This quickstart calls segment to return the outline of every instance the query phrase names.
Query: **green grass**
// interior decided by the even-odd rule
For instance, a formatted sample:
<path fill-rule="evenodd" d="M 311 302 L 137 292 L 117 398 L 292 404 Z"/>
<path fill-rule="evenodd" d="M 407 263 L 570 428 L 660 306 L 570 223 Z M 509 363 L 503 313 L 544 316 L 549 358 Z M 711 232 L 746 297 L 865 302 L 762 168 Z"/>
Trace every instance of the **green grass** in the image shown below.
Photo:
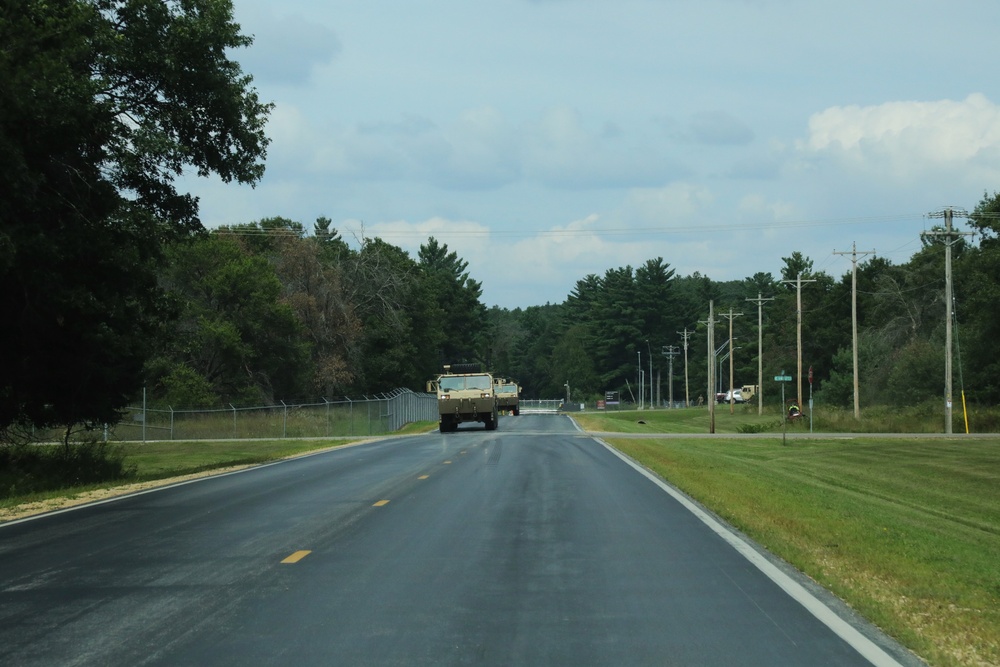
<path fill-rule="evenodd" d="M 821 405 L 815 406 L 812 415 L 813 432 L 854 433 L 944 433 L 944 409 L 935 402 L 904 407 L 872 406 L 862 409 L 860 419 L 855 419 L 853 410 Z M 709 413 L 707 407 L 702 408 L 607 411 L 583 412 L 581 422 L 592 415 L 616 427 L 608 430 L 630 432 L 709 433 Z M 774 406 L 764 406 L 764 415 L 758 415 L 756 403 L 733 405 L 733 415 L 728 404 L 715 405 L 716 433 L 755 432 L 782 432 L 782 416 Z M 1000 408 L 989 406 L 970 406 L 967 414 L 970 433 L 996 433 L 1000 428 Z M 952 420 L 954 433 L 966 433 L 966 416 L 959 403 L 955 408 Z M 787 424 L 789 432 L 808 432 L 810 428 L 809 415 Z"/>
<path fill-rule="evenodd" d="M 159 442 L 125 445 L 126 460 L 136 466 L 135 481 L 147 481 L 178 476 L 226 467 L 264 463 L 323 449 L 348 444 L 358 439 L 331 440 L 287 440 Z"/>
<path fill-rule="evenodd" d="M 920 438 L 794 439 L 783 445 L 779 433 L 774 438 L 604 439 L 692 496 L 759 543 L 811 576 L 932 664 L 946 666 L 1000 665 L 1000 439 Z M 613 431 L 618 424 L 635 433 L 635 425 L 614 415 L 585 415 L 579 421 L 587 430 Z M 683 418 L 665 416 L 663 424 L 690 427 Z"/>
<path fill-rule="evenodd" d="M 148 481 L 233 466 L 264 463 L 359 441 L 360 437 L 350 438 L 287 439 L 240 441 L 233 440 L 209 441 L 130 443 L 125 445 L 126 461 L 136 466 L 136 481 Z M 437 422 L 420 422 L 406 425 L 393 435 L 405 435 L 423 433 L 437 427 Z"/>
<path fill-rule="evenodd" d="M 38 467 L 26 472 L 32 476 L 31 486 L 23 480 L 7 479 L 0 474 L 0 487 L 7 492 L 0 499 L 0 509 L 10 509 L 19 505 L 59 498 L 71 498 L 89 491 L 111 488 L 129 483 L 154 481 L 230 467 L 264 463 L 359 441 L 362 437 L 340 438 L 247 440 L 165 441 L 141 443 L 125 443 L 108 445 L 108 454 L 111 460 L 121 456 L 127 470 L 123 475 L 115 478 L 79 484 L 67 484 L 52 469 L 47 472 Z M 426 432 L 437 427 L 437 422 L 419 422 L 406 425 L 393 435 L 406 435 Z M 56 455 L 62 449 L 53 447 L 46 454 Z M 30 486 L 32 490 L 24 492 L 18 491 Z M 2 473 L 12 472 L 5 468 Z"/>
<path fill-rule="evenodd" d="M 572 415 L 587 430 L 632 433 L 709 433 L 709 411 L 703 407 L 671 410 L 630 410 L 582 413 Z M 768 413 L 758 416 L 756 407 L 745 405 L 735 406 L 732 415 L 728 405 L 717 405 L 716 409 L 715 422 L 717 433 L 734 433 L 749 431 L 756 432 L 762 430 L 780 433 L 782 425 L 780 415 Z M 802 431 L 802 424 L 791 427 Z M 804 426 L 808 431 L 808 422 Z"/>

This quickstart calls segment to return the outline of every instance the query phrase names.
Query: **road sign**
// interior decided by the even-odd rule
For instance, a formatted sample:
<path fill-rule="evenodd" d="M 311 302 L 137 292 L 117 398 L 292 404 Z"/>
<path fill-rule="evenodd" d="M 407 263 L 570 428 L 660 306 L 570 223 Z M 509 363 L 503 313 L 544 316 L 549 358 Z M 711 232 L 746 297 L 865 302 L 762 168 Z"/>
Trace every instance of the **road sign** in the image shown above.
<path fill-rule="evenodd" d="M 788 382 L 792 381 L 792 377 L 787 375 L 782 375 L 780 376 L 775 376 L 774 379 L 775 381 L 784 382 Z"/>

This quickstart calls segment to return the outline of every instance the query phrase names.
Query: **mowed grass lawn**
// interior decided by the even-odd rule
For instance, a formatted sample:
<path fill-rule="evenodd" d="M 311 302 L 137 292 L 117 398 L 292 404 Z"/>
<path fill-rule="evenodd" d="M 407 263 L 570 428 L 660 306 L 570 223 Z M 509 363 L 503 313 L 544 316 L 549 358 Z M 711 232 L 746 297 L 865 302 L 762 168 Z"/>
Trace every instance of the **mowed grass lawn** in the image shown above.
<path fill-rule="evenodd" d="M 135 466 L 135 479 L 139 482 L 173 477 L 228 467 L 259 464 L 343 446 L 369 439 L 360 436 L 339 438 L 237 440 L 131 443 L 123 445 L 127 462 Z M 408 424 L 391 435 L 414 435 L 430 431 L 437 427 L 437 422 L 420 422 Z"/>
<path fill-rule="evenodd" d="M 1000 439 L 875 437 L 782 440 L 780 429 L 772 437 L 627 439 L 604 439 L 713 510 L 744 533 L 822 584 L 931 664 L 943 666 L 1000 665 Z M 578 423 L 588 431 L 641 430 L 678 426 L 681 433 L 692 416 L 660 415 L 645 413 L 576 416 Z"/>

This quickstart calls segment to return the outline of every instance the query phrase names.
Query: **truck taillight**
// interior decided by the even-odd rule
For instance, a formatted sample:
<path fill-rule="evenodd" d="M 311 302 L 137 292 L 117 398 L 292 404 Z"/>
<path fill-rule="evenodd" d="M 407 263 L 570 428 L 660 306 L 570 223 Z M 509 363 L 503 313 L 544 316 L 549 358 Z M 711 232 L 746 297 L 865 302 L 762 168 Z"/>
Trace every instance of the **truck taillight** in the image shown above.
<path fill-rule="evenodd" d="M 444 400 L 448 400 L 450 399 L 450 395 L 448 394 L 443 394 L 442 397 Z"/>
<path fill-rule="evenodd" d="M 481 396 L 481 398 L 488 398 L 491 396 L 487 393 L 482 393 Z"/>

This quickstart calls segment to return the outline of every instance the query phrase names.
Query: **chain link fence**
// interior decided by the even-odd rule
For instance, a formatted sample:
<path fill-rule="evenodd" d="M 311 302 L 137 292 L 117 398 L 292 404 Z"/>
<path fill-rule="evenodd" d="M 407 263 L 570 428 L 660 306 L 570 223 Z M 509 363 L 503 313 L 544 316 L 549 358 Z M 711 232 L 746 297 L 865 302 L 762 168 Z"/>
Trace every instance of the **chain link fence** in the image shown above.
<path fill-rule="evenodd" d="M 289 404 L 282 401 L 279 405 L 199 410 L 150 409 L 139 406 L 129 407 L 127 419 L 107 429 L 104 439 L 122 441 L 252 439 L 266 439 L 381 435 L 391 433 L 412 422 L 438 420 L 438 406 L 435 394 L 416 393 L 404 388 L 377 396 L 333 401 L 323 399 L 323 403 Z"/>

